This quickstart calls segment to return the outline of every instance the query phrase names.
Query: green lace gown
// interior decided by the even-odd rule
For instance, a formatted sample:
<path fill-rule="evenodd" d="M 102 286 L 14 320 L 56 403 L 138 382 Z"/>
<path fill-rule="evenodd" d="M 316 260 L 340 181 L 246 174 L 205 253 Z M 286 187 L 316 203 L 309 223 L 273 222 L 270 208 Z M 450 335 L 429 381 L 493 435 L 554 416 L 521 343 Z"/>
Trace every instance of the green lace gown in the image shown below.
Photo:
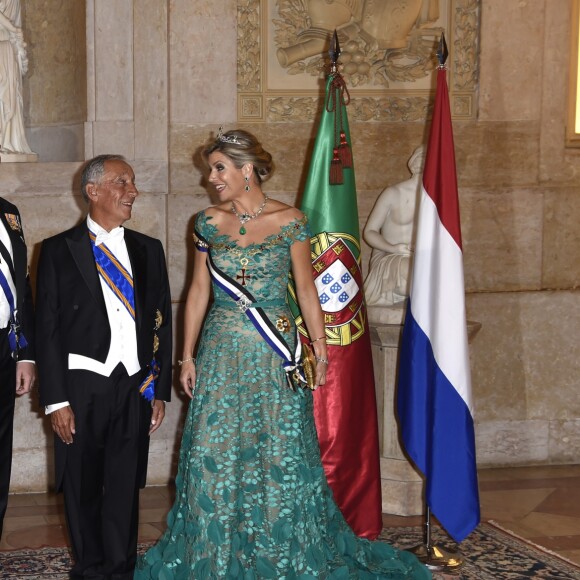
<path fill-rule="evenodd" d="M 247 316 L 234 305 L 233 300 L 214 284 L 214 302 L 204 325 L 197 360 L 197 383 L 184 426 L 176 485 L 176 500 L 168 516 L 167 529 L 161 539 L 138 562 L 135 579 L 310 579 L 384 578 L 429 579 L 431 574 L 411 554 L 397 550 L 387 544 L 358 538 L 347 525 L 334 501 L 322 468 L 313 415 L 312 393 L 307 389 L 290 390 L 279 356 L 265 343 Z M 290 344 L 294 344 L 295 333 L 292 316 L 285 302 L 290 264 L 290 247 L 295 241 L 308 239 L 309 233 L 305 218 L 291 222 L 262 243 L 243 248 L 227 236 L 221 235 L 203 211 L 196 219 L 196 231 L 207 241 L 214 264 L 241 283 L 243 266 L 246 286 L 273 321 L 290 322 L 290 328 L 283 335 Z"/>

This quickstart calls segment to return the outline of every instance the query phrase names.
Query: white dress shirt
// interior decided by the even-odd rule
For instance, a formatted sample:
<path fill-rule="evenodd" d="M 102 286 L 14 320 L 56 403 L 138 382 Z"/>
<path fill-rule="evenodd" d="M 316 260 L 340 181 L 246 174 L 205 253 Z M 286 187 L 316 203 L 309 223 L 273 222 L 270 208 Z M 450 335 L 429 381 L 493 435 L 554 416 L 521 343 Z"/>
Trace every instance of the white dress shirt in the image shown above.
<path fill-rule="evenodd" d="M 70 352 L 68 358 L 68 370 L 87 370 L 108 377 L 119 363 L 123 364 L 129 376 L 133 375 L 141 369 L 138 358 L 136 329 L 135 322 L 125 307 L 103 279 L 99 276 L 104 298 L 111 331 L 111 341 L 108 354 L 104 363 L 88 357 Z M 87 226 L 96 236 L 96 246 L 104 243 L 127 271 L 132 275 L 131 265 L 124 238 L 124 230 L 122 226 L 107 232 L 87 215 Z M 46 406 L 46 414 L 50 413 L 69 404 L 69 401 Z"/>
<path fill-rule="evenodd" d="M 10 306 L 4 292 L 0 286 L 0 329 L 8 328 L 10 317 Z M 15 300 L 16 300 L 16 291 L 10 270 L 7 263 L 0 254 L 0 267 L 6 278 Z M 13 260 L 13 253 L 12 246 L 9 234 L 3 222 L 0 222 L 0 240 L 4 245 Z"/>

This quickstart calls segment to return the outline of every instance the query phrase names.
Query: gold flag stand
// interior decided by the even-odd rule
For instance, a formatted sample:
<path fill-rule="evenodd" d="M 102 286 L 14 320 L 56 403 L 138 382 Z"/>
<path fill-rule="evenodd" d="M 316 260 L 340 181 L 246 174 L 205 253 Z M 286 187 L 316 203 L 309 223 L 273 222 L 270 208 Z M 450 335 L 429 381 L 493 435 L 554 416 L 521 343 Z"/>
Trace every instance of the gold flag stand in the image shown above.
<path fill-rule="evenodd" d="M 426 511 L 424 539 L 424 543 L 409 549 L 426 567 L 433 571 L 456 570 L 460 568 L 464 563 L 459 554 L 447 550 L 437 545 L 432 544 L 431 537 L 431 532 L 430 509 L 427 505 Z"/>

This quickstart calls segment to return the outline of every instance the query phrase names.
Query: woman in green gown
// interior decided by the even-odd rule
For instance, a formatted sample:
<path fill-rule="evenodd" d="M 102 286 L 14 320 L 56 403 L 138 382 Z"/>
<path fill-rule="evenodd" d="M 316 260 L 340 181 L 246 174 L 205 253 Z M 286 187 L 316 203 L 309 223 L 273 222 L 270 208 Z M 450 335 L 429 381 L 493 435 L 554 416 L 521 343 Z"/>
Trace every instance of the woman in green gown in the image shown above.
<path fill-rule="evenodd" d="M 186 302 L 184 344 L 180 383 L 191 400 L 183 432 L 176 483 L 176 500 L 168 516 L 168 527 L 161 539 L 138 562 L 135 579 L 251 579 L 368 578 L 429 579 L 430 573 L 412 554 L 396 550 L 387 544 L 358 538 L 347 525 L 334 501 L 322 467 L 315 428 L 311 390 L 296 386 L 297 334 L 286 299 L 289 272 L 293 274 L 298 300 L 318 363 L 314 383 L 324 386 L 327 358 L 323 317 L 311 272 L 310 235 L 306 217 L 298 210 L 264 195 L 261 185 L 272 169 L 272 159 L 253 135 L 241 130 L 220 133 L 217 138 L 203 152 L 220 203 L 199 213 L 195 222 L 195 258 L 193 279 Z M 192 357 L 199 335 L 198 358 Z M 206 318 L 211 290 L 214 300 Z"/>

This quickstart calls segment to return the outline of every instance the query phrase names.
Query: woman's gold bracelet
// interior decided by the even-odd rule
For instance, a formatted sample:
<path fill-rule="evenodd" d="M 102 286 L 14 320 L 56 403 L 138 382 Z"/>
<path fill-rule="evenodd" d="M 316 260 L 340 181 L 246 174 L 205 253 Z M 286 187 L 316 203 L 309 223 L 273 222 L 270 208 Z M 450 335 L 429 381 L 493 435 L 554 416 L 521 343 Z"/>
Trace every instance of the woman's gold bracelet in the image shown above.
<path fill-rule="evenodd" d="M 192 361 L 195 365 L 196 364 L 196 360 L 195 357 L 190 357 L 190 358 L 182 360 L 178 360 L 177 362 L 179 366 L 181 366 L 185 363 Z"/>
<path fill-rule="evenodd" d="M 310 344 L 312 344 L 316 342 L 324 339 L 325 340 L 326 340 L 326 336 L 322 336 L 322 337 L 317 338 L 311 341 Z"/>

